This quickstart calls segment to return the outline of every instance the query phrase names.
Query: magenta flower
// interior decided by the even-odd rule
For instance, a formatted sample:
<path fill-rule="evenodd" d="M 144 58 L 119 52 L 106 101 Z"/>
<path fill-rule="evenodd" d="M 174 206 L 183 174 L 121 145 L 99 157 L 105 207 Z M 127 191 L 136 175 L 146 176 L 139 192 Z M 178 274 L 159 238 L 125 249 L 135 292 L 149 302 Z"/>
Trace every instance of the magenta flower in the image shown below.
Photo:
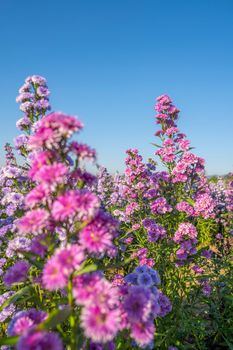
<path fill-rule="evenodd" d="M 84 221 L 90 219 L 95 216 L 98 210 L 100 204 L 99 199 L 95 195 L 88 191 L 84 190 L 71 190 L 62 195 L 57 198 L 53 204 L 52 209 L 52 214 L 55 220 L 60 221 L 73 218 Z"/>
<path fill-rule="evenodd" d="M 151 203 L 150 208 L 151 206 L 151 211 L 156 214 L 164 214 L 172 211 L 172 207 L 169 205 L 164 197 L 159 197 L 161 198 L 157 198 L 154 202 Z"/>
<path fill-rule="evenodd" d="M 32 208 L 38 204 L 45 203 L 48 198 L 48 196 L 50 193 L 49 188 L 43 185 L 45 184 L 39 184 L 26 195 L 25 199 L 25 203 L 28 208 Z"/>
<path fill-rule="evenodd" d="M 63 288 L 66 286 L 68 281 L 67 276 L 61 273 L 61 265 L 57 257 L 58 256 L 53 256 L 53 257 L 49 259 L 45 265 L 43 270 L 43 274 L 42 278 L 43 284 L 46 289 L 51 291 L 54 290 L 58 289 Z"/>
<path fill-rule="evenodd" d="M 70 145 L 70 151 L 74 153 L 80 161 L 81 160 L 95 160 L 96 158 L 96 151 L 88 146 L 88 145 L 76 142 L 72 142 Z"/>
<path fill-rule="evenodd" d="M 39 310 L 39 311 L 35 309 L 31 309 L 29 310 L 17 312 L 11 320 L 8 326 L 8 335 L 10 336 L 21 335 L 26 332 L 35 325 L 40 323 L 45 320 L 46 316 L 47 318 L 47 313 Z"/>
<path fill-rule="evenodd" d="M 73 281 L 73 294 L 77 304 L 85 305 L 90 303 L 90 300 L 92 300 L 93 292 L 94 291 L 96 286 L 101 279 L 101 275 L 98 273 L 90 273 L 88 274 L 83 274 L 79 276 L 76 276 Z"/>
<path fill-rule="evenodd" d="M 80 233 L 80 240 L 79 238 L 80 243 L 89 253 L 100 254 L 106 252 L 111 249 L 113 245 L 112 241 L 116 234 L 117 222 L 109 215 L 100 212 L 97 217 L 88 224 Z"/>
<path fill-rule="evenodd" d="M 34 135 L 29 138 L 28 146 L 32 150 L 43 147 L 43 146 L 49 149 L 58 149 L 60 146 L 60 142 L 65 138 L 71 137 L 74 132 L 78 132 L 83 128 L 83 124 L 79 121 L 75 117 L 64 114 L 60 112 L 53 112 L 45 117 L 41 120 L 37 129 Z"/>
<path fill-rule="evenodd" d="M 84 255 L 82 248 L 78 245 L 76 244 L 72 244 L 74 245 L 69 245 L 64 248 L 61 248 L 55 252 L 54 256 L 56 256 L 59 264 L 60 264 L 60 270 L 63 275 L 68 276 L 74 271 L 79 269 L 81 265 L 85 258 Z"/>
<path fill-rule="evenodd" d="M 44 268 L 42 277 L 43 283 L 46 289 L 51 290 L 55 290 L 60 288 L 64 288 L 67 284 L 69 275 L 76 270 L 78 270 L 84 260 L 84 255 L 82 250 L 78 244 L 72 244 L 74 245 L 69 245 L 64 248 L 58 249 L 54 254 L 47 262 Z"/>
<path fill-rule="evenodd" d="M 139 321 L 133 323 L 131 326 L 131 335 L 132 337 L 136 342 L 139 346 L 144 347 L 150 344 L 153 340 L 154 339 L 155 327 L 153 322 L 149 321 L 144 322 L 140 320 L 137 320 Z"/>
<path fill-rule="evenodd" d="M 36 175 L 41 168 L 45 165 L 49 165 L 50 159 L 52 157 L 51 152 L 47 151 L 40 151 L 42 152 L 33 153 L 33 155 L 31 155 L 32 159 L 31 162 L 31 166 L 28 172 L 28 176 L 34 180 L 35 180 Z"/>
<path fill-rule="evenodd" d="M 37 235 L 41 233 L 43 229 L 47 226 L 49 220 L 49 216 L 48 212 L 44 209 L 34 209 L 34 210 L 26 212 L 24 216 L 17 220 L 17 227 L 20 234 L 24 235 L 28 234 L 32 234 Z"/>
<path fill-rule="evenodd" d="M 83 308 L 81 314 L 81 325 L 84 330 L 85 335 L 89 338 L 94 342 L 101 343 L 106 343 L 112 340 L 116 335 L 119 329 L 120 317 L 120 312 L 118 309 L 110 310 L 103 309 L 97 305 L 89 305 L 84 307 Z"/>
<path fill-rule="evenodd" d="M 197 236 L 197 232 L 195 227 L 193 224 L 186 222 L 182 223 L 181 223 L 178 228 L 174 235 L 173 240 L 178 243 L 185 239 L 189 238 L 191 239 L 195 239 Z"/>
<path fill-rule="evenodd" d="M 68 169 L 64 164 L 60 163 L 55 163 L 51 165 L 43 165 L 37 172 L 34 176 L 34 180 L 43 183 L 43 185 L 53 190 L 56 186 L 56 185 L 64 182 L 65 178 L 68 173 Z"/>

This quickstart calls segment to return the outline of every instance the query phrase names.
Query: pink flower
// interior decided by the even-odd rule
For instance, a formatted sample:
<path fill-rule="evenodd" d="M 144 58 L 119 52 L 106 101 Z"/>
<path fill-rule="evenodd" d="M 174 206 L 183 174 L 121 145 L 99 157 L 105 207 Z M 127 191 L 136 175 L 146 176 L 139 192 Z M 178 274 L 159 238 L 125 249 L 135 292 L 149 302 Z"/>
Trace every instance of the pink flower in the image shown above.
<path fill-rule="evenodd" d="M 84 260 L 84 255 L 82 250 L 79 245 L 75 244 L 73 245 L 69 245 L 64 248 L 59 248 L 61 249 L 56 250 L 55 254 L 49 259 L 44 268 L 43 273 L 43 283 L 46 289 L 51 290 L 55 290 L 59 288 L 63 288 L 67 285 L 69 275 L 76 270 L 78 270 Z"/>
<path fill-rule="evenodd" d="M 56 256 L 50 258 L 44 267 L 42 280 L 44 285 L 46 289 L 52 291 L 60 288 L 64 288 L 67 284 L 68 280 L 67 281 L 67 276 L 61 274 L 61 266 Z"/>
<path fill-rule="evenodd" d="M 25 198 L 25 203 L 27 207 L 32 208 L 38 204 L 43 203 L 43 205 L 46 201 L 50 192 L 48 188 L 42 184 L 40 184 L 37 186 L 28 193 Z"/>
<path fill-rule="evenodd" d="M 89 305 L 82 308 L 81 319 L 81 325 L 84 330 L 85 335 L 93 341 L 99 343 L 105 343 L 112 340 L 116 335 L 119 329 L 120 319 L 120 311 L 117 309 L 111 310 L 107 310 L 103 309 L 97 305 Z"/>
<path fill-rule="evenodd" d="M 131 327 L 131 335 L 132 337 L 140 347 L 144 347 L 152 342 L 154 338 L 155 328 L 154 323 L 150 321 L 143 322 L 140 320 L 138 320 L 138 321 L 132 324 Z"/>
<path fill-rule="evenodd" d="M 179 202 L 176 206 L 176 209 L 181 212 L 185 212 L 188 215 L 192 215 L 194 214 L 194 210 L 192 206 L 186 202 L 184 201 Z"/>
<path fill-rule="evenodd" d="M 75 217 L 78 220 L 83 220 L 81 221 L 89 220 L 95 216 L 99 208 L 100 202 L 97 196 L 90 192 L 86 190 L 71 190 L 62 195 L 57 198 L 53 204 L 52 209 L 52 214 L 55 220 L 60 221 L 73 218 Z"/>
<path fill-rule="evenodd" d="M 64 182 L 65 178 L 65 177 L 68 173 L 68 169 L 64 164 L 60 163 L 53 163 L 55 164 L 47 165 L 43 165 L 37 172 L 34 176 L 34 180 L 35 180 L 42 183 L 46 186 L 51 189 L 54 189 L 57 184 L 62 183 Z"/>
<path fill-rule="evenodd" d="M 174 134 L 180 131 L 179 130 L 177 127 L 171 127 L 169 128 L 165 131 L 165 133 L 168 137 L 169 136 Z"/>
<path fill-rule="evenodd" d="M 214 213 L 215 203 L 211 196 L 207 193 L 201 193 L 196 196 L 196 198 L 194 206 L 195 215 L 198 216 L 203 216 L 205 219 L 210 218 L 214 216 Z"/>
<path fill-rule="evenodd" d="M 190 141 L 186 139 L 181 139 L 179 142 L 178 140 L 179 144 L 179 148 L 183 151 L 187 151 L 189 149 L 190 145 Z"/>
<path fill-rule="evenodd" d="M 172 211 L 172 207 L 169 205 L 164 197 L 159 197 L 161 198 L 157 198 L 154 202 L 151 203 L 150 208 L 151 206 L 151 211 L 156 214 L 164 214 Z"/>
<path fill-rule="evenodd" d="M 55 148 L 59 148 L 61 143 L 62 139 L 71 137 L 73 133 L 79 131 L 83 128 L 83 124 L 79 121 L 75 117 L 64 114 L 60 112 L 54 112 L 41 119 L 34 135 L 31 136 L 29 140 L 28 145 L 30 149 L 35 149 L 43 147 L 47 147 L 48 149 Z"/>
<path fill-rule="evenodd" d="M 195 227 L 193 224 L 186 222 L 182 223 L 181 223 L 178 228 L 174 235 L 173 240 L 176 242 L 180 242 L 186 238 L 195 239 L 197 236 L 197 232 Z"/>
<path fill-rule="evenodd" d="M 32 155 L 33 156 L 31 166 L 31 167 L 28 172 L 28 176 L 34 180 L 37 173 L 41 168 L 42 166 L 47 165 L 48 165 L 50 161 L 51 153 L 48 151 L 42 151 Z"/>
<path fill-rule="evenodd" d="M 43 229 L 47 226 L 49 220 L 49 216 L 48 212 L 44 209 L 34 209 L 36 210 L 29 211 L 22 217 L 21 218 L 17 220 L 17 226 L 19 233 L 24 234 L 22 235 L 29 234 L 33 234 L 37 235 L 41 233 Z"/>
<path fill-rule="evenodd" d="M 79 160 L 86 160 L 84 159 L 91 160 L 95 160 L 96 158 L 96 152 L 95 150 L 90 148 L 88 145 L 76 142 L 72 142 L 70 145 L 70 150 L 77 156 Z"/>
<path fill-rule="evenodd" d="M 79 276 L 76 276 L 73 281 L 73 294 L 77 304 L 79 305 L 83 305 L 88 304 L 92 301 L 93 301 L 93 297 L 96 286 L 101 279 L 101 275 L 97 273 L 90 273 L 88 274 L 83 274 Z"/>
<path fill-rule="evenodd" d="M 127 215 L 130 215 L 135 212 L 138 208 L 139 207 L 137 203 L 135 202 L 133 202 L 131 203 L 126 206 L 126 210 L 125 210 Z"/>
<path fill-rule="evenodd" d="M 84 228 L 80 233 L 80 244 L 90 253 L 98 254 L 102 253 L 107 252 L 113 247 L 113 238 L 115 237 L 116 233 L 117 222 L 111 216 L 104 213 L 100 212 L 97 217 Z"/>

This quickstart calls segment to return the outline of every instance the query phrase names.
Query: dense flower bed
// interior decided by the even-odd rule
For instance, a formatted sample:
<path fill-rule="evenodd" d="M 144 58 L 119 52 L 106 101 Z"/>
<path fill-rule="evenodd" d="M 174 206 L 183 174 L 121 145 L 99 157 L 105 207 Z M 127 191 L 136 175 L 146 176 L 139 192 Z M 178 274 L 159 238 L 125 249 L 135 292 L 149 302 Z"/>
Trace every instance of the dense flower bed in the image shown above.
<path fill-rule="evenodd" d="M 231 173 L 227 178 L 208 179 L 205 174 L 204 160 L 193 153 L 190 142 L 177 126 L 179 111 L 167 95 L 158 96 L 156 104 L 156 122 L 160 128 L 155 134 L 157 139 L 155 155 L 163 166 L 163 170 L 158 170 L 156 161 L 152 159 L 145 163 L 137 149 L 127 149 L 125 174 L 110 175 L 107 170 L 99 166 L 96 177 L 85 169 L 86 162 L 96 162 L 96 151 L 87 145 L 76 141 L 74 136 L 83 129 L 83 124 L 75 117 L 59 112 L 50 112 L 49 92 L 45 78 L 38 76 L 31 76 L 26 79 L 17 99 L 24 116 L 15 124 L 22 133 L 15 138 L 14 147 L 6 143 L 6 163 L 0 170 L 0 343 L 2 350 L 15 348 L 19 350 L 48 349 L 56 350 L 65 349 L 101 350 L 126 349 L 225 349 L 233 347 L 232 293 L 233 285 L 232 263 L 233 205 L 233 181 Z M 16 160 L 15 151 L 19 154 Z"/>

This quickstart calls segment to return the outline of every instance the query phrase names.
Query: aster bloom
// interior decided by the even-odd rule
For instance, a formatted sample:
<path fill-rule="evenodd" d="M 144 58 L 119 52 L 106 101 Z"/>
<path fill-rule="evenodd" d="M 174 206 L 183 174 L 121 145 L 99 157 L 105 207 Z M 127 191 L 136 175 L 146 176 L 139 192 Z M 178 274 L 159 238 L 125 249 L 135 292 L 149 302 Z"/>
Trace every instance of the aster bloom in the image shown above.
<path fill-rule="evenodd" d="M 47 186 L 46 186 L 43 184 L 39 184 L 26 195 L 24 200 L 25 204 L 28 208 L 32 208 L 36 206 L 38 204 L 44 204 L 48 198 L 50 191 Z"/>
<path fill-rule="evenodd" d="M 166 237 L 166 230 L 160 225 L 153 223 L 152 225 L 148 226 L 147 230 L 148 236 L 148 241 L 151 242 L 155 242 L 160 239 L 162 239 Z"/>
<path fill-rule="evenodd" d="M 150 208 L 151 206 L 151 211 L 156 214 L 164 214 L 172 211 L 172 207 L 169 205 L 164 197 L 159 197 L 161 198 L 157 198 L 154 202 L 151 203 Z"/>
<path fill-rule="evenodd" d="M 172 306 L 170 301 L 163 293 L 159 292 L 159 297 L 158 301 L 160 306 L 160 309 L 159 316 L 163 317 L 169 313 L 172 309 Z"/>
<path fill-rule="evenodd" d="M 37 172 L 34 176 L 34 180 L 40 182 L 45 186 L 52 190 L 54 190 L 56 186 L 57 185 L 64 182 L 65 178 L 68 173 L 68 169 L 64 164 L 60 163 L 54 163 L 50 165 L 43 165 Z"/>
<path fill-rule="evenodd" d="M 196 197 L 194 207 L 195 215 L 199 215 L 204 217 L 205 218 L 209 218 L 214 216 L 215 203 L 210 194 L 206 193 L 201 193 L 203 194 L 198 194 Z"/>
<path fill-rule="evenodd" d="M 43 146 L 49 149 L 53 148 L 57 149 L 60 147 L 60 143 L 63 139 L 70 138 L 74 132 L 78 132 L 83 128 L 83 124 L 79 121 L 75 117 L 64 114 L 60 112 L 55 112 L 48 115 L 41 120 L 39 125 L 34 135 L 29 138 L 28 146 L 31 150 L 43 147 Z"/>
<path fill-rule="evenodd" d="M 101 279 L 102 278 L 100 274 L 95 272 L 94 273 L 84 274 L 77 276 L 73 279 L 73 294 L 77 304 L 79 305 L 83 305 L 88 304 L 94 299 L 92 299 L 93 293 L 96 289 L 96 286 Z"/>
<path fill-rule="evenodd" d="M 11 304 L 4 308 L 2 309 L 4 310 L 0 311 L 0 322 L 3 322 L 14 313 L 16 308 L 14 304 L 11 303 Z M 13 291 L 10 291 L 6 292 L 1 295 L 0 296 L 0 306 L 2 306 L 7 299 L 14 295 L 14 293 Z"/>
<path fill-rule="evenodd" d="M 84 260 L 84 255 L 82 249 L 76 244 L 72 245 L 69 245 L 64 248 L 58 249 L 55 253 L 47 262 L 44 268 L 42 277 L 43 283 L 46 289 L 51 290 L 55 290 L 60 288 L 64 288 L 67 284 L 69 275 L 74 271 L 80 268 L 81 265 Z"/>
<path fill-rule="evenodd" d="M 126 312 L 127 316 L 130 321 L 145 320 L 147 319 L 151 311 L 151 306 L 152 306 L 150 298 L 150 290 L 141 286 L 131 286 L 128 290 L 128 292 L 124 299 L 123 307 L 125 312 Z"/>
<path fill-rule="evenodd" d="M 6 257 L 12 257 L 16 255 L 18 251 L 19 252 L 24 251 L 29 251 L 30 249 L 31 244 L 31 240 L 25 237 L 16 236 L 16 237 L 9 241 L 8 244 L 6 251 Z"/>
<path fill-rule="evenodd" d="M 174 241 L 179 243 L 180 242 L 184 239 L 186 238 L 195 239 L 197 236 L 197 232 L 195 227 L 193 224 L 186 222 L 180 224 L 173 238 Z"/>
<path fill-rule="evenodd" d="M 110 341 L 115 337 L 117 333 L 119 328 L 120 318 L 120 311 L 117 309 L 111 310 L 107 310 L 103 309 L 97 305 L 88 305 L 83 308 L 81 314 L 81 325 L 84 330 L 85 335 L 93 341 L 93 342 L 106 343 Z"/>
<path fill-rule="evenodd" d="M 89 220 L 96 215 L 100 204 L 98 197 L 92 193 L 86 190 L 72 190 L 66 192 L 58 197 L 54 202 L 52 208 L 52 214 L 54 219 L 58 221 L 74 218 L 74 217 L 78 220 L 84 221 Z"/>
<path fill-rule="evenodd" d="M 142 321 L 136 321 L 138 322 L 134 322 L 131 327 L 131 336 L 136 342 L 139 346 L 144 347 L 150 344 L 153 340 L 154 339 L 155 327 L 153 323 L 149 321 L 144 322 Z"/>
<path fill-rule="evenodd" d="M 8 287 L 10 287 L 12 284 L 21 282 L 25 280 L 27 276 L 28 271 L 30 267 L 29 263 L 26 261 L 22 261 L 24 260 L 16 262 L 12 267 L 11 267 L 7 270 L 3 278 L 4 284 Z"/>
<path fill-rule="evenodd" d="M 37 152 L 30 155 L 31 164 L 30 168 L 28 172 L 28 176 L 32 179 L 35 180 L 38 172 L 44 165 L 49 165 L 51 161 L 52 153 L 48 151 L 39 151 L 41 152 Z"/>
<path fill-rule="evenodd" d="M 72 272 L 80 268 L 81 265 L 84 260 L 84 254 L 82 248 L 77 244 L 73 244 L 71 245 L 67 245 L 66 247 L 62 248 L 61 248 L 56 251 L 54 256 L 56 256 L 59 264 L 60 264 L 62 274 L 69 276 Z"/>
<path fill-rule="evenodd" d="M 49 216 L 48 212 L 44 209 L 33 209 L 35 210 L 28 211 L 24 216 L 17 220 L 17 226 L 19 233 L 24 235 L 28 234 L 32 234 L 36 235 L 41 233 L 43 229 L 47 226 L 48 222 Z"/>
<path fill-rule="evenodd" d="M 32 331 L 28 332 L 21 337 L 17 345 L 17 350 L 36 350 L 34 349 L 46 350 L 50 349 L 51 350 L 63 350 L 63 346 L 61 341 L 57 333 L 51 332 L 40 331 L 36 331 L 30 330 Z"/>
<path fill-rule="evenodd" d="M 17 312 L 11 320 L 8 326 L 8 335 L 11 336 L 22 335 L 22 334 L 27 332 L 29 328 L 31 328 L 35 325 L 40 323 L 45 320 L 46 316 L 47 318 L 47 313 L 42 311 L 39 311 L 35 309 L 29 309 L 31 310 Z"/>
<path fill-rule="evenodd" d="M 88 146 L 88 145 L 76 142 L 71 142 L 70 147 L 70 151 L 74 153 L 80 161 L 81 160 L 92 160 L 92 161 L 96 159 L 96 151 Z"/>
<path fill-rule="evenodd" d="M 113 239 L 116 235 L 116 229 L 118 225 L 117 221 L 113 219 L 110 215 L 104 213 L 104 212 L 100 212 L 84 229 L 82 229 L 79 235 L 79 241 L 83 248 L 88 249 L 86 250 L 90 253 L 98 254 L 102 253 L 107 252 L 113 247 Z"/>
<path fill-rule="evenodd" d="M 60 270 L 61 266 L 58 260 L 57 256 L 53 256 L 53 257 L 49 259 L 45 265 L 43 270 L 43 274 L 42 278 L 43 284 L 46 289 L 51 291 L 54 290 L 66 287 L 68 280 L 66 275 L 62 274 Z"/>
<path fill-rule="evenodd" d="M 191 216 L 192 215 L 194 214 L 194 210 L 192 206 L 186 202 L 185 201 L 181 201 L 183 202 L 179 202 L 176 206 L 176 209 L 181 212 L 185 212 L 186 214 Z"/>

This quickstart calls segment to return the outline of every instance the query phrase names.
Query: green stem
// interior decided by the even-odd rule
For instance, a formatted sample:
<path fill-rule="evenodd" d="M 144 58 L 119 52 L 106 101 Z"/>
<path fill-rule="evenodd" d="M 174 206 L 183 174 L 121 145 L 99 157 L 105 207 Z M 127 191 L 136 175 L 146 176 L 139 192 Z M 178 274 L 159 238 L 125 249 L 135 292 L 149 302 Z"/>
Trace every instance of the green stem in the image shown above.
<path fill-rule="evenodd" d="M 71 276 L 68 282 L 68 287 L 67 285 L 68 293 L 68 303 L 70 306 L 72 311 L 70 317 L 69 315 L 69 320 L 71 331 L 70 344 L 68 348 L 70 350 L 76 350 L 76 338 L 77 340 L 76 333 L 76 321 L 74 311 L 74 303 L 72 291 L 72 276 Z"/>

